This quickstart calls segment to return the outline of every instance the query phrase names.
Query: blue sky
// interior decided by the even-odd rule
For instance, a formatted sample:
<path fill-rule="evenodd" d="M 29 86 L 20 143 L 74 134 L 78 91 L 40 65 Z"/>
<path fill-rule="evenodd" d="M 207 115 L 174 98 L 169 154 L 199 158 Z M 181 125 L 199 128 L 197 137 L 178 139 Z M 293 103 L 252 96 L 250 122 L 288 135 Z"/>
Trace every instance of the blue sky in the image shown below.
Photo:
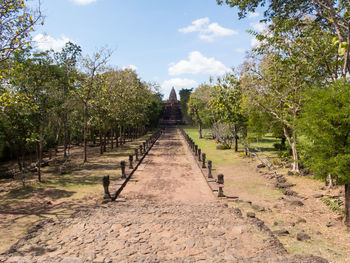
<path fill-rule="evenodd" d="M 167 97 L 173 85 L 178 92 L 181 88 L 195 87 L 204 82 L 208 82 L 210 76 L 220 76 L 233 67 L 237 67 L 243 62 L 245 54 L 256 42 L 252 36 L 246 32 L 247 28 L 260 31 L 265 27 L 258 21 L 262 18 L 259 12 L 249 15 L 247 19 L 239 20 L 235 9 L 224 6 L 218 6 L 214 0 L 82 0 L 41 0 L 41 9 L 45 16 L 45 24 L 38 27 L 32 36 L 38 49 L 45 49 L 52 48 L 58 50 L 69 40 L 81 46 L 84 54 L 91 54 L 99 48 L 105 46 L 114 50 L 109 64 L 118 68 L 133 67 L 144 81 L 154 81 L 160 83 L 162 93 Z"/>

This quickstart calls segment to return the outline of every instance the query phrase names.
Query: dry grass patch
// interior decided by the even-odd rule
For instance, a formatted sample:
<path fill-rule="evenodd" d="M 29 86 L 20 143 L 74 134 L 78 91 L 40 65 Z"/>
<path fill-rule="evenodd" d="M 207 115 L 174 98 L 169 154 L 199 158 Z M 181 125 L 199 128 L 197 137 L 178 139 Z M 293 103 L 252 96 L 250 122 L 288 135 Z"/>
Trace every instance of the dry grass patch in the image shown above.
<path fill-rule="evenodd" d="M 4 252 L 10 248 L 15 242 L 26 234 L 28 230 L 44 219 L 53 218 L 64 218 L 68 217 L 78 210 L 98 205 L 103 195 L 102 176 L 109 174 L 112 183 L 120 177 L 120 160 L 128 160 L 128 155 L 135 150 L 132 150 L 151 135 L 149 134 L 141 138 L 132 142 L 128 142 L 123 146 L 118 148 L 110 149 L 101 156 L 99 152 L 99 147 L 88 147 L 88 163 L 84 164 L 82 162 L 83 147 L 74 146 L 71 151 L 68 173 L 62 176 L 59 171 L 59 165 L 63 162 L 62 149 L 60 149 L 59 154 L 50 161 L 50 166 L 42 168 L 42 176 L 43 182 L 39 183 L 35 174 L 27 176 L 26 183 L 26 187 L 22 187 L 22 182 L 18 180 L 0 180 L 0 225 L 1 229 L 0 236 L 0 253 Z M 6 165 L 15 165 L 15 163 L 7 163 Z"/>

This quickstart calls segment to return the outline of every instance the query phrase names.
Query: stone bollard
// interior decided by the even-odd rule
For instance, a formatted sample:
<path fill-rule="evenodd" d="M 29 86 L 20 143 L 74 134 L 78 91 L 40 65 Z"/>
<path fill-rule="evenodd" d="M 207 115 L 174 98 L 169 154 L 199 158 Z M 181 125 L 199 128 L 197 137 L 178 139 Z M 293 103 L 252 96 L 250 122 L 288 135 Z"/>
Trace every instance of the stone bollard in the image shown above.
<path fill-rule="evenodd" d="M 206 160 L 206 154 L 204 153 L 202 153 L 202 168 L 206 168 L 205 162 Z"/>
<path fill-rule="evenodd" d="M 202 149 L 198 148 L 198 161 L 201 162 L 201 150 Z"/>
<path fill-rule="evenodd" d="M 141 145 L 139 146 L 140 154 L 143 154 L 143 146 Z"/>
<path fill-rule="evenodd" d="M 129 169 L 133 169 L 133 156 L 131 153 L 129 156 Z"/>
<path fill-rule="evenodd" d="M 213 178 L 212 173 L 212 161 L 210 160 L 208 160 L 208 178 Z"/>
<path fill-rule="evenodd" d="M 120 162 L 122 174 L 121 178 L 126 178 L 125 167 L 126 169 L 126 162 L 124 161 L 122 161 Z"/>
<path fill-rule="evenodd" d="M 198 148 L 197 144 L 196 146 L 195 144 L 194 149 L 195 156 L 197 156 Z"/>
<path fill-rule="evenodd" d="M 104 197 L 102 198 L 107 199 L 111 198 L 109 191 L 110 178 L 109 175 L 105 175 L 102 180 L 104 189 Z"/>
<path fill-rule="evenodd" d="M 143 142 L 143 153 L 146 154 L 146 142 Z"/>
<path fill-rule="evenodd" d="M 135 161 L 139 161 L 138 154 L 138 149 L 137 148 L 133 151 L 135 151 Z"/>
<path fill-rule="evenodd" d="M 218 174 L 217 185 L 218 183 L 218 197 L 224 197 L 223 191 L 224 183 L 224 175 L 222 174 Z"/>

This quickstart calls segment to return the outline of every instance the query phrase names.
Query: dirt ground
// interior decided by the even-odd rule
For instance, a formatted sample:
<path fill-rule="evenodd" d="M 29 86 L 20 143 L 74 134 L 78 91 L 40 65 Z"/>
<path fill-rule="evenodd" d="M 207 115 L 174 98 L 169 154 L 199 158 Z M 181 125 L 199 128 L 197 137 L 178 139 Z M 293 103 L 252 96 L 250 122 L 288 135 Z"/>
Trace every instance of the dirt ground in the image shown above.
<path fill-rule="evenodd" d="M 215 199 L 205 180 L 201 175 L 201 172 L 193 158 L 189 158 L 191 155 L 188 150 L 182 137 L 174 130 L 168 130 L 154 146 L 149 154 L 125 188 L 122 193 L 122 197 L 129 199 L 138 199 L 146 201 L 154 201 L 169 202 L 180 201 L 193 203 L 214 201 Z"/>
<path fill-rule="evenodd" d="M 308 255 L 304 256 L 290 255 L 263 222 L 253 216 L 246 217 L 239 209 L 230 206 L 224 201 L 215 199 L 193 157 L 184 145 L 184 141 L 178 130 L 172 129 L 163 134 L 123 191 L 117 201 L 92 209 L 86 209 L 62 221 L 51 220 L 37 226 L 37 229 L 16 244 L 9 253 L 3 255 L 0 259 L 6 262 L 200 262 L 321 262 L 328 262 L 323 259 Z"/>
<path fill-rule="evenodd" d="M 283 194 L 283 189 L 275 189 L 275 178 L 270 178 L 274 172 L 265 168 L 261 169 L 257 169 L 258 161 L 247 158 L 240 158 L 239 162 L 236 161 L 229 165 L 218 166 L 216 172 L 225 174 L 225 194 L 229 196 L 236 196 L 240 199 L 233 206 L 256 213 L 273 231 L 283 231 L 287 230 L 290 234 L 283 234 L 278 237 L 289 252 L 294 253 L 311 253 L 326 258 L 332 262 L 350 262 L 350 236 L 348 231 L 342 221 L 342 216 L 338 211 L 333 211 L 319 198 L 313 197 L 317 194 L 321 194 L 326 197 L 341 196 L 342 188 L 329 189 L 321 182 L 308 177 L 300 176 L 290 176 L 286 175 L 286 169 L 280 169 L 275 172 L 278 174 L 284 174 L 288 182 L 296 185 L 291 188 L 298 196 L 288 196 Z M 311 238 L 310 240 L 301 241 L 297 240 L 296 235 L 301 232 L 307 233 Z"/>
<path fill-rule="evenodd" d="M 39 184 L 35 173 L 27 175 L 25 188 L 23 188 L 21 180 L 16 180 L 4 179 L 0 180 L 0 253 L 4 252 L 20 239 L 24 237 L 31 228 L 44 220 L 51 219 L 63 220 L 81 209 L 92 208 L 100 205 L 100 199 L 103 194 L 103 190 L 101 182 L 103 175 L 109 174 L 112 182 L 118 180 L 121 174 L 119 164 L 121 160 L 127 160 L 129 153 L 133 152 L 133 149 L 148 137 L 148 135 L 133 141 L 128 141 L 121 147 L 112 149 L 108 143 L 107 148 L 107 152 L 100 156 L 100 147 L 88 147 L 88 162 L 83 165 L 83 148 L 80 146 L 73 146 L 70 151 L 70 156 L 68 164 L 67 174 L 61 176 L 59 168 L 63 161 L 63 150 L 60 146 L 57 156 L 53 156 L 50 161 L 47 153 L 44 160 L 49 162 L 49 166 L 42 168 L 42 178 L 43 182 Z M 2 166 L 16 166 L 16 162 L 2 163 Z"/>

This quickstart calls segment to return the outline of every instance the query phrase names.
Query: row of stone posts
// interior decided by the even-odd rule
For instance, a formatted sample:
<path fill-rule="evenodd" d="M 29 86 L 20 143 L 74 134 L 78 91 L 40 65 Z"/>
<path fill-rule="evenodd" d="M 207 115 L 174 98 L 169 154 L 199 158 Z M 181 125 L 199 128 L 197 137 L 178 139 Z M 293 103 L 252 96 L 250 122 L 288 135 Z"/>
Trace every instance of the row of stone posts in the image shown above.
<path fill-rule="evenodd" d="M 128 167 L 130 171 L 129 175 L 127 175 L 126 170 L 127 162 L 123 160 L 123 161 L 120 162 L 121 173 L 121 177 L 122 179 L 126 179 L 128 180 L 133 173 L 151 148 L 161 135 L 162 134 L 162 130 L 158 130 L 150 136 L 147 140 L 140 145 L 134 149 L 134 154 L 129 154 L 129 158 Z M 112 198 L 109 192 L 109 189 L 110 179 L 109 175 L 105 175 L 107 176 L 104 176 L 102 182 L 103 182 L 104 192 L 104 199 L 110 199 L 115 200 L 115 198 Z"/>
<path fill-rule="evenodd" d="M 208 180 L 213 178 L 212 169 L 212 161 L 210 160 L 207 161 L 207 167 L 206 165 L 206 154 L 198 147 L 190 136 L 182 129 L 180 129 L 182 134 L 193 153 L 196 159 L 198 158 L 198 161 L 201 166 L 203 170 L 207 168 L 207 176 Z M 217 177 L 216 181 L 218 188 L 218 197 L 224 197 L 223 189 L 224 185 L 224 175 L 220 173 Z"/>

